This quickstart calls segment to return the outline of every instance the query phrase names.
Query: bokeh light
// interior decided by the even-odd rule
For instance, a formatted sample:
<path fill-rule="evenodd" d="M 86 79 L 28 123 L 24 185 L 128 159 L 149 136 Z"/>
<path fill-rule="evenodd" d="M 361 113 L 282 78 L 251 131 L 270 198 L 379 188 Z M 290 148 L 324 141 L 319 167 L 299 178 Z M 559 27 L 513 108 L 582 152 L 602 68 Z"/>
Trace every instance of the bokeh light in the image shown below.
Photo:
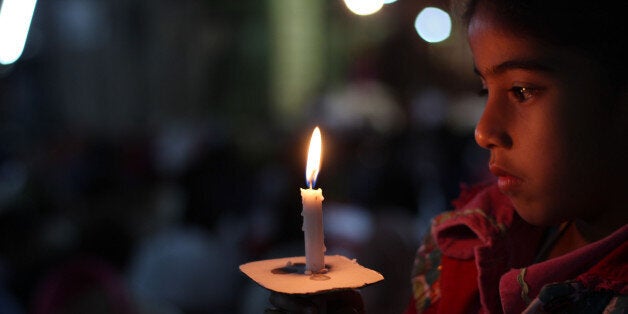
<path fill-rule="evenodd" d="M 369 15 L 377 12 L 381 9 L 384 4 L 384 0 L 344 0 L 346 5 L 349 10 L 358 15 Z"/>
<path fill-rule="evenodd" d="M 451 19 L 448 13 L 440 9 L 433 7 L 425 7 L 418 15 L 415 21 L 415 28 L 420 37 L 424 40 L 430 43 L 435 43 L 443 41 L 449 37 L 451 30 Z"/>
<path fill-rule="evenodd" d="M 36 0 L 4 0 L 0 9 L 0 63 L 5 64 L 10 64 L 16 61 L 22 54 L 26 39 L 30 26 L 32 17 L 36 2 Z"/>

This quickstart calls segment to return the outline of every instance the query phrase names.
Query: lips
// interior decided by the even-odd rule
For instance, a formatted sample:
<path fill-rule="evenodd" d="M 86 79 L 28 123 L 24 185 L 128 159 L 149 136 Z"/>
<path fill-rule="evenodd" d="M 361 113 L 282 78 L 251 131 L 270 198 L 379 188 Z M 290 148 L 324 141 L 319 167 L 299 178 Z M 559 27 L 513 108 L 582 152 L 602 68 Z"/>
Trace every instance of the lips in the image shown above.
<path fill-rule="evenodd" d="M 490 172 L 497 176 L 497 181 L 498 187 L 501 191 L 505 193 L 512 192 L 518 188 L 522 183 L 522 179 L 513 175 L 499 166 L 491 164 L 489 167 Z"/>

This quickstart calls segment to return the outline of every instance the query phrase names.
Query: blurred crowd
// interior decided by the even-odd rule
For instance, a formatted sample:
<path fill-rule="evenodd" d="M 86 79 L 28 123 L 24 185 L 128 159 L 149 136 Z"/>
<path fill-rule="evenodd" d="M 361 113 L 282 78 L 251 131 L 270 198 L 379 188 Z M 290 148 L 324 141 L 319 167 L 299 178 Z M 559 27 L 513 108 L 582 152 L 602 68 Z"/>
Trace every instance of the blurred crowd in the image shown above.
<path fill-rule="evenodd" d="M 107 313 L 134 314 L 193 314 L 260 313 L 268 305 L 268 292 L 239 272 L 238 265 L 255 260 L 304 255 L 300 191 L 304 184 L 307 143 L 313 127 L 319 125 L 323 136 L 323 158 L 317 186 L 323 189 L 326 253 L 341 254 L 383 274 L 385 281 L 362 289 L 369 313 L 399 313 L 410 299 L 410 270 L 416 248 L 434 214 L 450 208 L 449 201 L 457 195 L 461 183 L 485 179 L 485 153 L 474 144 L 472 128 L 481 110 L 480 99 L 468 94 L 465 79 L 452 74 L 424 43 L 417 43 L 412 27 L 382 35 L 351 51 L 335 47 L 344 57 L 329 57 L 328 66 L 341 73 L 325 82 L 298 107 L 301 120 L 290 124 L 278 123 L 268 93 L 268 25 L 265 2 L 199 1 L 126 1 L 58 0 L 39 2 L 23 60 L 10 67 L 0 67 L 0 314 Z M 324 6 L 330 35 L 339 36 L 367 22 L 352 20 L 335 1 Z M 411 14 L 402 5 L 418 5 L 410 1 L 400 1 L 398 14 Z M 409 19 L 392 15 L 389 24 Z"/>
<path fill-rule="evenodd" d="M 4 151 L 0 169 L 0 233 L 0 251 L 1 305 L 4 313 L 257 313 L 266 306 L 268 293 L 240 273 L 237 266 L 253 260 L 303 255 L 299 189 L 304 186 L 305 148 L 310 129 L 303 128 L 299 134 L 286 135 L 273 130 L 258 130 L 277 150 L 260 155 L 250 155 L 254 148 L 237 146 L 229 135 L 210 126 L 195 127 L 181 125 L 171 127 L 156 135 L 108 139 L 69 135 L 44 143 L 36 155 L 23 159 Z M 318 185 L 324 192 L 325 236 L 329 254 L 342 254 L 382 273 L 386 281 L 363 290 L 370 308 L 392 310 L 404 306 L 410 291 L 408 278 L 414 252 L 431 216 L 450 207 L 447 202 L 457 194 L 460 183 L 481 180 L 484 154 L 475 148 L 472 138 L 447 126 L 443 114 L 428 121 L 414 121 L 411 127 L 400 127 L 408 113 L 370 113 L 366 102 L 378 100 L 370 83 L 321 98 L 317 106 L 329 106 L 331 119 L 322 119 L 324 154 Z M 416 97 L 415 108 L 437 114 L 446 100 L 436 89 Z M 356 121 L 337 121 L 344 114 Z M 376 110 L 386 110 L 383 101 Z M 354 102 L 365 105 L 351 108 Z"/>

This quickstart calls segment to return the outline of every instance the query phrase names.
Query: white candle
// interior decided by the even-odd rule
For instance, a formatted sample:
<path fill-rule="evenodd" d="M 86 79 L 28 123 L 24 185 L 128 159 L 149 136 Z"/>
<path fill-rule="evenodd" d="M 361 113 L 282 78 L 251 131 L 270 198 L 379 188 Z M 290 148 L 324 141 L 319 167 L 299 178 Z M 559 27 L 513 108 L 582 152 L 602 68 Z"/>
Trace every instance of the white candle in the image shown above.
<path fill-rule="evenodd" d="M 305 244 L 306 270 L 307 274 L 325 271 L 324 256 L 325 250 L 323 232 L 322 207 L 322 202 L 324 198 L 321 189 L 314 189 L 315 182 L 320 168 L 321 150 L 321 137 L 319 128 L 317 126 L 312 135 L 309 148 L 306 170 L 306 180 L 308 187 L 307 189 L 301 189 L 302 202 L 303 206 L 302 214 L 303 218 L 303 224 L 302 229 L 304 233 Z"/>

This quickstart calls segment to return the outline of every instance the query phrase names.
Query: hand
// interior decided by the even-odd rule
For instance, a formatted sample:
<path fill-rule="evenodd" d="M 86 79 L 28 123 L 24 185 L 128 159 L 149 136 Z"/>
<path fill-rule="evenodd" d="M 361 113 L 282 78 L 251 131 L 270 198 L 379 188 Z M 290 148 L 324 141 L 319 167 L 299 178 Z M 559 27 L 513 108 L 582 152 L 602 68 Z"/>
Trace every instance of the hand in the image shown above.
<path fill-rule="evenodd" d="M 341 290 L 318 294 L 287 294 L 272 292 L 269 299 L 271 303 L 275 308 L 265 309 L 265 314 L 283 314 L 287 313 L 302 314 L 363 314 L 365 313 L 363 300 L 358 290 Z"/>

